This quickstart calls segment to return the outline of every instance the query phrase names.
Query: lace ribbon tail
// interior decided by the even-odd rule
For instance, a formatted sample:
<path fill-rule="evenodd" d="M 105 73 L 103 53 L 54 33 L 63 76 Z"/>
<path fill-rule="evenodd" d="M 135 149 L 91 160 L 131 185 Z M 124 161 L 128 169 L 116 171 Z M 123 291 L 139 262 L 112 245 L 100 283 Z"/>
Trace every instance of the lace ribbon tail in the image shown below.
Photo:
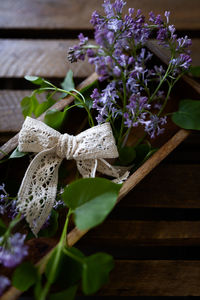
<path fill-rule="evenodd" d="M 113 180 L 113 182 L 118 183 L 122 183 L 128 178 L 130 173 L 129 170 L 132 168 L 130 167 L 118 166 L 114 166 L 109 163 L 104 159 L 98 159 L 97 171 L 105 175 L 110 176 L 115 178 L 117 178 Z"/>
<path fill-rule="evenodd" d="M 83 160 L 76 160 L 77 168 L 80 173 L 81 174 L 83 178 L 95 177 L 96 172 L 97 168 L 97 159 L 87 159 Z"/>
<path fill-rule="evenodd" d="M 55 201 L 57 188 L 58 176 L 58 169 L 63 158 L 58 157 L 55 152 L 55 147 L 52 148 L 44 151 L 37 154 L 30 164 L 25 174 L 20 188 L 18 194 L 17 206 L 19 210 L 25 217 L 31 229 L 35 236 L 37 236 L 37 234 L 47 219 L 50 213 Z"/>

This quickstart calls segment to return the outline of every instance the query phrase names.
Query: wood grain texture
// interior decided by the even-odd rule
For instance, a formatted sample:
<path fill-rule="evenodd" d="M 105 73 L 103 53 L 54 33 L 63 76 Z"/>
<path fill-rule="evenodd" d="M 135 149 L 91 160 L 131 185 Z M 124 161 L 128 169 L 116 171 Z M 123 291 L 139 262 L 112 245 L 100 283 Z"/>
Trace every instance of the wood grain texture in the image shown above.
<path fill-rule="evenodd" d="M 48 29 L 54 29 L 58 28 L 67 29 L 90 29 L 91 25 L 89 22 L 91 15 L 94 10 L 102 11 L 101 5 L 104 1 L 96 0 L 77 0 L 72 3 L 70 0 L 39 0 L 35 1 L 29 0 L 8 0 L 0 2 L 0 28 L 34 28 L 39 29 L 43 28 Z M 156 0 L 127 0 L 127 7 L 133 7 L 136 9 L 141 8 L 145 15 L 148 16 L 148 13 L 152 10 L 156 13 L 164 14 L 164 10 L 170 10 L 172 14 L 171 21 L 178 29 L 200 29 L 200 21 L 199 17 L 200 13 L 200 5 L 199 0 L 189 0 L 191 1 L 183 0 L 162 0 L 164 1 Z"/>
<path fill-rule="evenodd" d="M 200 166 L 199 164 L 194 165 L 186 164 L 162 164 L 154 170 L 132 191 L 126 196 L 125 200 L 120 203 L 121 207 L 123 206 L 132 208 L 137 207 L 145 207 L 188 208 L 200 208 L 200 190 L 197 188 L 199 180 Z"/>
<path fill-rule="evenodd" d="M 33 75 L 45 77 L 64 77 L 69 69 L 72 69 L 75 77 L 87 77 L 93 72 L 94 68 L 87 61 L 75 63 L 71 64 L 67 59 L 67 52 L 69 47 L 77 43 L 77 40 L 17 40 L 1 39 L 0 42 L 0 77 L 8 78 L 17 77 L 23 77 L 26 75 Z"/>
<path fill-rule="evenodd" d="M 150 260 L 146 261 L 122 260 L 123 261 L 118 260 L 116 264 L 115 268 L 110 277 L 109 284 L 102 289 L 98 294 L 100 296 L 168 296 L 200 296 L 200 291 L 199 279 L 200 277 L 200 261 L 191 261 L 179 260 L 175 261 L 171 260 Z"/>
<path fill-rule="evenodd" d="M 29 90 L 15 90 L 17 91 L 9 90 L 1 90 L 0 93 L 0 132 L 18 132 L 21 128 L 21 126 L 24 120 L 21 110 L 20 102 L 25 96 L 29 96 L 32 92 Z"/>
<path fill-rule="evenodd" d="M 81 240 L 79 244 L 87 246 L 89 242 L 93 246 L 97 247 L 103 245 L 105 247 L 116 248 L 114 247 L 123 248 L 129 247 L 136 246 L 179 246 L 183 246 L 200 245 L 200 221 L 163 221 L 119 220 L 112 220 L 108 219 L 102 224 L 88 233 L 86 237 Z"/>

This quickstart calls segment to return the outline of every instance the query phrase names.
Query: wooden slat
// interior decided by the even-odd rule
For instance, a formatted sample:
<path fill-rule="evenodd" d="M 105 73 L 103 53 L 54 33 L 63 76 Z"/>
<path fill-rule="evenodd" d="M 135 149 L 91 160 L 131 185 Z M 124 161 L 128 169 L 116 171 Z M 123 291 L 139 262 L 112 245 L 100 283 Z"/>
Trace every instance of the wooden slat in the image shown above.
<path fill-rule="evenodd" d="M 183 246 L 200 245 L 200 221 L 140 221 L 110 220 L 108 219 L 102 224 L 96 228 L 88 232 L 87 236 L 82 239 L 79 243 L 83 249 L 85 245 L 87 248 L 88 243 L 98 248 L 102 246 L 115 249 L 115 247 L 121 248 L 125 248 L 131 246 L 137 246 L 141 245 L 150 246 Z"/>
<path fill-rule="evenodd" d="M 157 260 L 139 261 L 120 260 L 116 261 L 115 268 L 112 272 L 109 282 L 104 288 L 102 288 L 98 294 L 100 296 L 168 296 L 200 296 L 200 286 L 199 282 L 200 274 L 200 261 L 190 261 L 180 260 L 176 261 L 168 260 L 161 261 Z"/>
<path fill-rule="evenodd" d="M 15 132 L 19 131 L 24 120 L 23 116 L 21 111 L 20 102 L 24 97 L 30 95 L 31 91 L 29 90 L 20 91 L 20 90 L 13 91 L 7 90 L 2 90 L 4 91 L 0 91 L 0 132 Z"/>
<path fill-rule="evenodd" d="M 15 77 L 22 77 L 26 75 L 33 75 L 47 77 L 64 77 L 66 73 L 69 69 L 72 69 L 75 77 L 87 77 L 93 72 L 94 68 L 87 61 L 75 63 L 72 64 L 67 61 L 67 52 L 69 47 L 77 43 L 77 40 L 22 40 L 0 39 L 0 77 L 10 78 Z M 200 65 L 200 58 L 199 53 L 200 43 L 200 39 L 194 39 L 193 42 L 193 52 L 192 50 L 193 65 Z"/>
<path fill-rule="evenodd" d="M 199 181 L 200 165 L 172 164 L 163 164 L 151 172 L 137 187 L 127 195 L 125 200 L 120 204 L 121 206 L 132 207 L 134 210 L 134 207 L 163 207 L 174 208 L 200 208 L 200 190 L 198 187 Z"/>
<path fill-rule="evenodd" d="M 87 61 L 75 63 L 71 64 L 67 59 L 67 52 L 69 47 L 77 43 L 77 40 L 17 40 L 1 39 L 0 42 L 0 77 L 6 77 L 4 78 L 15 77 L 22 77 L 26 75 L 33 75 L 47 77 L 64 77 L 70 68 L 74 72 L 74 76 L 79 77 L 86 77 L 93 72 L 93 67 Z"/>
<path fill-rule="evenodd" d="M 72 3 L 70 0 L 40 0 L 36 1 L 28 0 L 8 0 L 0 2 L 0 28 L 34 28 L 39 29 L 43 28 L 48 29 L 52 28 L 73 29 L 80 29 L 78 28 L 90 29 L 91 25 L 89 22 L 91 15 L 94 10 L 102 10 L 101 5 L 104 1 L 94 0 L 77 0 Z M 164 10 L 170 10 L 172 14 L 171 19 L 172 24 L 175 24 L 178 29 L 200 29 L 200 17 L 199 19 L 200 11 L 199 0 L 177 0 L 179 1 L 169 0 L 162 1 L 154 0 L 134 0 L 136 1 L 127 0 L 127 7 L 133 7 L 136 9 L 141 8 L 146 16 L 152 10 L 156 13 L 164 14 Z"/>

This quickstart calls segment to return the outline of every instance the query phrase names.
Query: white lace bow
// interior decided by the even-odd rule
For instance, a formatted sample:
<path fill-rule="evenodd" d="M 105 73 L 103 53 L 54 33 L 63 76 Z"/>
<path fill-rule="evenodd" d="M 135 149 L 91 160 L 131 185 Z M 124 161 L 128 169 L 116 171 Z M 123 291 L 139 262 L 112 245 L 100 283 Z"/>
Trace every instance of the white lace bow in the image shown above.
<path fill-rule="evenodd" d="M 58 174 L 58 169 L 64 157 L 68 160 L 73 159 L 76 161 L 77 167 L 80 173 L 84 177 L 95 177 L 96 171 L 115 178 L 120 181 L 120 177 L 124 172 L 123 168 L 111 166 L 104 158 L 114 158 L 118 157 L 118 152 L 112 132 L 110 124 L 106 123 L 93 127 L 75 136 L 65 134 L 61 134 L 40 121 L 27 117 L 19 134 L 19 143 L 18 150 L 24 152 L 34 152 L 38 153 L 31 162 L 24 176 L 18 195 L 18 208 L 25 217 L 32 231 L 36 235 L 42 227 L 50 213 L 55 201 L 57 188 Z"/>

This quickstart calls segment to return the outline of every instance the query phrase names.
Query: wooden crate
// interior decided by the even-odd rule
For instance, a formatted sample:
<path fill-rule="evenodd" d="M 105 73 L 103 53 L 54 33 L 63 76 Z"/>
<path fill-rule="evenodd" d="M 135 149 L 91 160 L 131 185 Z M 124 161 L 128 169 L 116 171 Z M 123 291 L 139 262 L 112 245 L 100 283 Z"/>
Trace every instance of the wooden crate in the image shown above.
<path fill-rule="evenodd" d="M 199 190 L 196 185 L 199 174 L 199 165 L 198 154 L 199 144 L 197 135 L 193 135 L 183 144 L 184 151 L 178 150 L 168 159 L 168 163 L 163 164 L 144 180 L 128 195 L 124 199 L 114 211 L 110 218 L 102 225 L 88 233 L 78 244 L 83 250 L 90 252 L 87 245 L 91 243 L 94 250 L 107 250 L 116 257 L 116 268 L 112 274 L 110 283 L 97 294 L 100 296 L 153 296 L 157 295 L 166 296 L 170 295 L 177 296 L 200 295 L 199 284 L 199 278 L 200 272 L 198 250 L 200 238 L 199 233 Z M 69 6 L 68 1 L 61 1 L 52 8 L 52 1 L 37 2 L 33 4 L 33 9 L 29 10 L 30 1 L 5 1 L 0 20 L 0 24 L 3 34 L 1 42 L 1 75 L 8 84 L 14 76 L 16 81 L 26 74 L 48 77 L 64 77 L 68 67 L 63 68 L 64 50 L 76 41 L 69 40 L 70 34 L 78 33 L 80 28 L 86 31 L 90 30 L 88 20 L 91 11 L 100 5 L 98 1 L 77 1 L 75 6 Z M 200 27 L 199 18 L 198 1 L 189 4 L 188 1 L 167 1 L 160 3 L 152 0 L 148 2 L 135 3 L 135 6 L 143 7 L 146 12 L 152 9 L 159 12 L 170 9 L 175 11 L 174 23 L 180 31 L 187 29 L 193 31 L 195 39 L 193 43 L 194 55 L 193 60 L 196 65 L 200 63 L 198 51 L 200 42 L 196 33 Z M 161 149 L 130 177 L 123 187 L 120 193 L 120 200 L 181 142 L 188 136 L 188 132 L 181 130 L 172 132 L 171 129 Z M 76 77 L 86 77 L 92 70 L 84 63 L 78 68 L 72 64 Z M 200 91 L 200 84 L 185 76 L 186 89 L 197 96 L 196 92 Z M 21 90 L 17 93 L 13 90 L 3 90 L 4 96 L 0 98 L 4 101 L 5 97 L 20 100 L 22 94 L 28 93 Z M 68 235 L 72 245 L 86 233 L 75 229 Z M 13 138 L 2 148 L 6 151 L 11 151 L 17 144 L 17 137 Z M 83 10 L 79 23 L 72 17 L 79 8 Z M 44 245 L 52 248 L 53 242 L 41 241 L 41 245 L 36 246 L 41 250 Z M 16 290 L 12 289 L 5 299 L 13 299 L 17 294 Z M 73 99 L 68 99 L 61 102 L 57 108 L 61 109 Z M 164 60 L 168 59 L 164 53 L 154 49 L 157 55 Z M 173 254 L 174 249 L 182 249 L 186 249 L 184 254 Z M 29 11 L 28 21 L 21 16 L 21 12 Z M 42 5 L 43 14 L 38 15 L 38 5 Z M 49 40 L 43 39 L 48 32 L 52 35 Z M 66 11 L 70 8 L 68 21 L 65 15 Z M 33 39 L 40 31 L 40 40 Z M 62 39 L 58 40 L 56 33 L 61 33 Z M 13 126 L 13 131 L 19 126 L 17 121 Z M 60 21 L 56 18 L 55 9 L 60 16 Z M 12 132 L 9 127 L 2 132 Z M 63 57 L 55 61 L 55 55 Z M 129 6 L 133 6 L 132 1 L 127 1 Z M 18 39 L 20 35 L 26 37 L 22 40 Z M 46 58 L 41 62 L 38 56 Z M 189 150 L 189 157 L 180 156 L 188 153 Z M 174 218 L 170 219 L 169 214 L 173 214 Z M 55 69 L 53 65 L 52 60 L 56 63 Z M 157 220 L 159 212 L 162 216 Z M 158 187 L 154 186 L 158 182 L 160 183 Z M 27 27 L 31 30 L 28 35 Z M 193 92 L 188 86 L 192 85 Z M 157 196 L 153 195 L 156 189 Z M 180 217 L 179 214 L 186 214 Z"/>

